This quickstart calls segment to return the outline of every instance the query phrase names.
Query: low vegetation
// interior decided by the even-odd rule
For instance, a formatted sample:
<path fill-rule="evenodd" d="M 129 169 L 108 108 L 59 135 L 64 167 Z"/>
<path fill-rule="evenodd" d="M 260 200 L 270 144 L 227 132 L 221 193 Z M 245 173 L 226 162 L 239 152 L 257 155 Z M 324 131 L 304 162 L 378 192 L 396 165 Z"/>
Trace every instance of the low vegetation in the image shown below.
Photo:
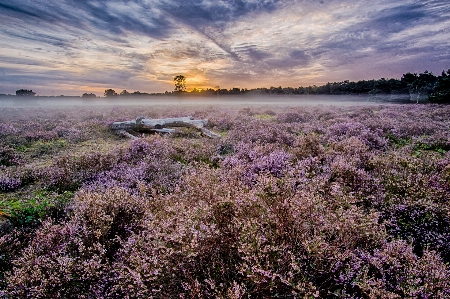
<path fill-rule="evenodd" d="M 437 105 L 380 105 L 378 106 L 278 108 L 258 107 L 211 108 L 180 107 L 176 108 L 120 107 L 90 111 L 79 108 L 68 111 L 55 109 L 3 108 L 0 114 L 0 297 L 11 298 L 450 298 L 450 107 Z M 110 123 L 142 116 L 158 118 L 186 116 L 209 119 L 208 129 L 221 134 L 221 139 L 210 139 L 183 130 L 171 135 L 146 135 L 137 140 L 128 140 L 112 134 L 107 128 Z"/>

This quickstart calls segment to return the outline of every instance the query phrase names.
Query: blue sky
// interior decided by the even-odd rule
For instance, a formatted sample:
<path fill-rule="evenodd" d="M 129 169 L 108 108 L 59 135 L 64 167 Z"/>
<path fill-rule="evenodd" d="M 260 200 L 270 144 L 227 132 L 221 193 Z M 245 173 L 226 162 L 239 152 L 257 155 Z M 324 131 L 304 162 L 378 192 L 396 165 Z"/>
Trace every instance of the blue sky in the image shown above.
<path fill-rule="evenodd" d="M 429 70 L 437 74 L 450 68 L 450 4 L 449 0 L 417 1 L 295 0 L 218 0 L 140 0 L 118 1 L 80 0 L 0 0 L 0 93 L 12 93 L 21 88 L 33 89 L 39 95 L 80 95 L 86 91 L 102 95 L 105 89 L 151 92 L 173 91 L 173 77 L 179 74 L 186 75 L 188 90 L 197 87 L 246 88 L 278 86 L 297 86 L 319 85 L 334 81 L 387 78 L 400 78 L 403 73 Z"/>

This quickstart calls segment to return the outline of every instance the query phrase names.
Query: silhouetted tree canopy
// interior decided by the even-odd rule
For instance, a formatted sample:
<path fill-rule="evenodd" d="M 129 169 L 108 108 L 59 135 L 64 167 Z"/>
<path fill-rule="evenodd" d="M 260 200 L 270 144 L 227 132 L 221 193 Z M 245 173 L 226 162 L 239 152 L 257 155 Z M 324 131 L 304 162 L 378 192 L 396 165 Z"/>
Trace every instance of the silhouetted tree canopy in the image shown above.
<path fill-rule="evenodd" d="M 82 98 L 96 98 L 96 95 L 93 93 L 84 93 L 82 96 Z"/>
<path fill-rule="evenodd" d="M 16 96 L 35 96 L 36 93 L 31 90 L 21 89 L 16 91 Z"/>
<path fill-rule="evenodd" d="M 388 79 L 384 78 L 378 79 L 354 81 L 345 80 L 340 82 L 333 82 L 318 86 L 314 85 L 305 87 L 302 86 L 297 88 L 293 87 L 272 86 L 269 88 L 264 87 L 248 90 L 235 87 L 228 89 L 221 88 L 217 85 L 214 89 L 208 88 L 195 88 L 189 93 L 185 93 L 186 96 L 242 95 L 246 93 L 276 95 L 305 95 L 309 94 L 328 95 L 339 95 L 354 94 L 358 95 L 399 94 L 409 94 L 411 99 L 426 100 L 437 103 L 450 103 L 450 69 L 446 73 L 444 70 L 440 76 L 436 76 L 431 72 L 426 71 L 420 74 L 412 73 L 407 73 L 403 75 L 401 79 Z M 186 77 L 182 75 L 174 76 L 173 81 L 175 85 L 174 91 L 157 94 L 142 93 L 137 91 L 131 93 L 124 89 L 119 95 L 112 89 L 105 90 L 105 97 L 122 96 L 174 95 L 186 91 Z"/>
<path fill-rule="evenodd" d="M 437 80 L 434 87 L 433 93 L 429 95 L 429 100 L 430 102 L 439 103 L 450 103 L 450 68 L 445 74 L 444 70 L 441 75 L 442 76 L 437 77 Z"/>
<path fill-rule="evenodd" d="M 186 81 L 186 77 L 182 75 L 177 75 L 179 76 L 175 76 L 173 80 L 175 85 L 175 91 L 179 92 L 181 91 L 185 91 L 186 89 L 185 83 Z"/>
<path fill-rule="evenodd" d="M 104 93 L 105 97 L 110 97 L 117 96 L 117 92 L 116 94 L 115 90 L 111 89 L 106 89 Z"/>

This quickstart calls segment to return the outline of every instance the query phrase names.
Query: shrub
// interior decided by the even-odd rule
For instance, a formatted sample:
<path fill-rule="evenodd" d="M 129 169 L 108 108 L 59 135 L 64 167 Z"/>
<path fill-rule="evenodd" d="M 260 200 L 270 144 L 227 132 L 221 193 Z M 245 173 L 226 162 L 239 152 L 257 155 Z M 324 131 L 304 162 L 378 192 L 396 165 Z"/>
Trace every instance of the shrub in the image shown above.
<path fill-rule="evenodd" d="M 0 191 L 2 191 L 6 192 L 15 190 L 21 186 L 22 184 L 22 182 L 20 178 L 15 177 L 11 177 L 7 175 L 3 174 L 0 174 Z"/>
<path fill-rule="evenodd" d="M 257 120 L 253 120 L 249 122 L 241 124 L 237 127 L 229 131 L 225 139 L 231 143 L 235 144 L 239 142 L 249 142 L 261 144 L 274 144 L 291 146 L 294 141 L 294 137 L 290 134 L 286 128 L 281 125 L 277 125 L 273 122 Z"/>
<path fill-rule="evenodd" d="M 341 141 L 342 140 L 351 137 L 355 137 L 359 138 L 362 142 L 368 146 L 373 149 L 385 149 L 387 142 L 383 136 L 383 132 L 380 130 L 372 130 L 368 128 L 364 125 L 358 122 L 348 122 L 344 123 L 337 123 L 329 127 L 326 137 L 329 142 Z"/>
<path fill-rule="evenodd" d="M 377 249 L 372 253 L 359 250 L 355 251 L 347 261 L 336 265 L 340 275 L 336 278 L 338 287 L 334 292 L 335 296 L 346 298 L 355 296 L 359 298 L 363 297 L 384 298 L 447 298 L 450 294 L 450 282 L 448 278 L 450 273 L 445 265 L 434 252 L 426 251 L 421 258 L 414 254 L 411 247 L 401 241 L 395 241 L 384 244 L 381 249 Z"/>
<path fill-rule="evenodd" d="M 120 189 L 111 189 L 103 193 L 91 193 L 81 192 L 76 195 L 69 222 L 58 224 L 54 224 L 49 221 L 44 222 L 31 243 L 14 262 L 14 270 L 5 277 L 8 284 L 7 295 L 11 297 L 22 297 L 93 298 L 105 298 L 111 286 L 112 274 L 109 266 L 120 246 L 120 242 L 140 229 L 139 221 L 147 207 L 147 202 L 132 196 Z"/>
<path fill-rule="evenodd" d="M 0 146 L 0 166 L 10 166 L 19 165 L 23 164 L 24 160 L 23 159 L 23 155 L 17 152 L 12 148 L 8 146 L 4 147 Z"/>
<path fill-rule="evenodd" d="M 60 192 L 67 191 L 75 191 L 79 189 L 85 181 L 91 180 L 96 174 L 104 170 L 111 168 L 117 160 L 111 153 L 105 154 L 94 152 L 82 156 L 68 157 L 67 156 L 59 158 L 50 166 L 37 171 L 36 177 L 39 177 L 43 186 L 48 189 Z"/>
<path fill-rule="evenodd" d="M 0 115 L 4 129 L 1 146 L 18 152 L 21 145 L 9 143 L 24 140 L 27 150 L 37 144 L 53 144 L 63 137 L 68 143 L 82 139 L 73 128 L 104 139 L 112 138 L 117 148 L 108 152 L 94 151 L 56 157 L 53 150 L 29 165 L 0 166 L 4 186 L 10 186 L 1 207 L 11 225 L 0 238 L 0 297 L 129 298 L 445 298 L 450 296 L 449 254 L 450 242 L 448 199 L 450 192 L 450 153 L 447 149 L 450 132 L 449 107 L 406 105 L 373 107 L 315 107 L 274 109 L 207 108 L 194 114 L 211 119 L 209 127 L 224 131 L 222 140 L 155 135 L 128 142 L 114 137 L 107 131 L 106 123 L 147 113 L 157 117 L 186 115 L 186 108 L 159 110 L 144 108 L 115 108 L 110 112 L 90 112 L 81 110 L 76 114 L 68 113 L 63 121 L 43 110 L 16 110 Z M 24 138 L 32 132 L 56 132 L 59 137 L 48 139 L 45 134 L 35 133 L 42 139 Z M 32 196 L 22 196 L 40 187 L 46 190 Z M 67 190 L 73 190 L 75 197 L 65 196 Z M 13 115 L 23 120 L 12 123 Z"/>

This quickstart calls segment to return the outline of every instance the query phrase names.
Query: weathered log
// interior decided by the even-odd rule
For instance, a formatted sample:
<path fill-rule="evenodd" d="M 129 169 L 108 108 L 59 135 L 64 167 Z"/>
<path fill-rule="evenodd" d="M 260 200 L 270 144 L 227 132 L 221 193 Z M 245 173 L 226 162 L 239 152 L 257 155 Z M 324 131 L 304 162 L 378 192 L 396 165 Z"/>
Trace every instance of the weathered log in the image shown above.
<path fill-rule="evenodd" d="M 133 139 L 133 140 L 138 139 L 137 137 L 131 134 L 124 130 L 119 130 L 118 129 L 117 134 Z"/>
<path fill-rule="evenodd" d="M 221 135 L 215 133 L 205 128 L 202 128 L 200 129 L 203 134 L 208 137 L 213 138 L 221 138 Z"/>
<path fill-rule="evenodd" d="M 164 127 L 190 127 L 201 128 L 207 124 L 207 120 L 195 120 L 191 116 L 187 117 L 174 118 L 154 119 L 147 119 L 143 117 L 140 117 L 134 120 L 121 122 L 115 122 L 111 125 L 111 129 L 116 130 L 124 129 L 125 130 L 131 130 L 140 131 L 142 130 L 147 131 L 150 129 L 160 129 Z"/>
<path fill-rule="evenodd" d="M 110 128 L 115 131 L 119 134 L 127 137 L 135 139 L 136 137 L 129 132 L 136 132 L 143 133 L 147 132 L 172 133 L 176 130 L 167 128 L 168 127 L 185 127 L 198 129 L 202 134 L 208 137 L 213 138 L 220 138 L 221 136 L 203 127 L 207 124 L 208 120 L 202 119 L 197 120 L 190 116 L 187 117 L 172 118 L 156 119 L 147 119 L 143 117 L 139 117 L 134 120 L 119 122 L 115 122 L 111 124 Z"/>

